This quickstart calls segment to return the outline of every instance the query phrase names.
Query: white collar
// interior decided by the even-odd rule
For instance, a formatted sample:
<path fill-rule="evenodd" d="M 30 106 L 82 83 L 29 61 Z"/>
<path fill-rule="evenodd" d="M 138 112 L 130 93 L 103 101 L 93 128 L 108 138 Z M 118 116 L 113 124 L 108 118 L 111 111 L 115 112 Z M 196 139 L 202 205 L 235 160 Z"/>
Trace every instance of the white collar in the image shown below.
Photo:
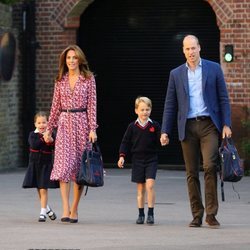
<path fill-rule="evenodd" d="M 138 117 L 137 120 L 134 122 L 137 123 L 138 122 L 140 126 L 145 127 L 148 123 L 149 122 L 153 123 L 152 122 L 152 121 L 149 117 L 148 120 L 144 123 L 142 123 Z"/>

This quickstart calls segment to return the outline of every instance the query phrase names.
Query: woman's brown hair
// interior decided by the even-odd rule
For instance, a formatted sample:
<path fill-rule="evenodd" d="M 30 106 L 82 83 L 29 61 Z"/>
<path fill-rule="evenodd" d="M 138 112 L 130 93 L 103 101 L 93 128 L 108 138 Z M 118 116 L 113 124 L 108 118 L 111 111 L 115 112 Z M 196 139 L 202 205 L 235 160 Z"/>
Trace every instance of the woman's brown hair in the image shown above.
<path fill-rule="evenodd" d="M 75 51 L 77 57 L 79 62 L 79 68 L 80 72 L 84 77 L 89 78 L 94 74 L 90 71 L 87 60 L 85 55 L 79 46 L 75 45 L 70 45 L 65 49 L 64 49 L 59 58 L 59 69 L 58 74 L 56 78 L 57 81 L 61 80 L 63 76 L 67 71 L 68 73 L 68 68 L 66 64 L 66 57 L 69 50 L 71 50 Z"/>

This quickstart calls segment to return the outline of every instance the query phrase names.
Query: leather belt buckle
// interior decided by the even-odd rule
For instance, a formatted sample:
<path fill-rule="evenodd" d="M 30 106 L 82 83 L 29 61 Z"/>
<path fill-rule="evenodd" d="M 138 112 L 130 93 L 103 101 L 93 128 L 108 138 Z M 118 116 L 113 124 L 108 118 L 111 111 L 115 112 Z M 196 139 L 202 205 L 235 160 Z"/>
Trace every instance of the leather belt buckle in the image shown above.
<path fill-rule="evenodd" d="M 198 116 L 194 118 L 196 119 L 194 120 L 199 121 L 203 121 L 209 118 L 208 116 Z"/>
<path fill-rule="evenodd" d="M 78 108 L 80 109 L 77 108 L 75 109 L 62 109 L 59 111 L 64 112 L 70 113 L 81 112 L 86 112 L 86 108 Z"/>
<path fill-rule="evenodd" d="M 197 117 L 190 118 L 187 120 L 193 121 L 197 121 L 197 122 L 206 120 L 210 118 L 209 116 L 195 116 Z"/>

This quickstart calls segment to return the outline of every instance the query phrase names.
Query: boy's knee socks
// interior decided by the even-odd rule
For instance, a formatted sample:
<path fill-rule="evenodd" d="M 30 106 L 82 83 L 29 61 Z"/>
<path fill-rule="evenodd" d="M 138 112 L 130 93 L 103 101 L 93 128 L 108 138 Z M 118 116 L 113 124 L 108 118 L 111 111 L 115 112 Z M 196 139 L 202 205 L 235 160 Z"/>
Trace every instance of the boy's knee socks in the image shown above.
<path fill-rule="evenodd" d="M 154 215 L 154 207 L 150 208 L 149 206 L 148 211 L 148 215 Z"/>
<path fill-rule="evenodd" d="M 141 216 L 145 216 L 144 212 L 144 208 L 139 208 L 139 215 Z"/>

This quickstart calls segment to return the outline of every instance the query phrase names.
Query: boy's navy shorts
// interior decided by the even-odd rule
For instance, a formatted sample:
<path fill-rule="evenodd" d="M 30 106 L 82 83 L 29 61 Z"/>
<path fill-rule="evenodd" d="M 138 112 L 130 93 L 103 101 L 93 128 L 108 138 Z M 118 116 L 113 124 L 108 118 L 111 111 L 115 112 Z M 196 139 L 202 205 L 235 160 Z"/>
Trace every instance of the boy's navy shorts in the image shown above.
<path fill-rule="evenodd" d="M 145 183 L 146 181 L 146 179 L 155 179 L 158 165 L 158 157 L 156 156 L 150 156 L 152 157 L 147 157 L 143 159 L 139 158 L 133 157 L 132 162 L 132 175 L 131 180 L 132 182 L 141 183 Z"/>

